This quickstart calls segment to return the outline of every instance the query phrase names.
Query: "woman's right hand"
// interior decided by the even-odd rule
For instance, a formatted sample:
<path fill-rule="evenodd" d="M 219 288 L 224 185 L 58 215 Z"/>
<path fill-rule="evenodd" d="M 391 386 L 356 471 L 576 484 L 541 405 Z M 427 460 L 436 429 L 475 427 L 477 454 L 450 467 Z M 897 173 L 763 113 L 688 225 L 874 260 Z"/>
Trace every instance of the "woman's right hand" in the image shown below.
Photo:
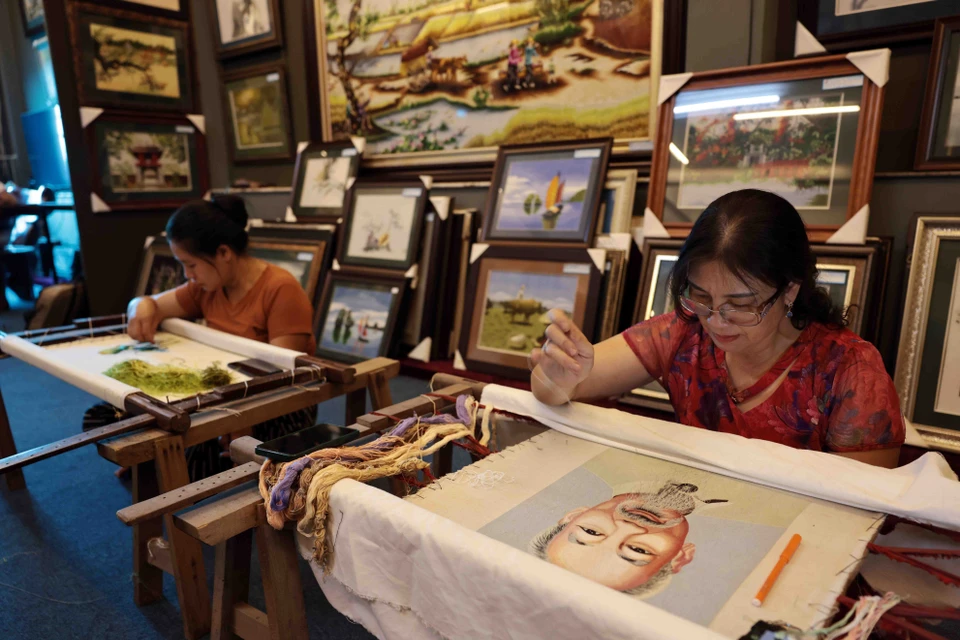
<path fill-rule="evenodd" d="M 539 370 L 539 374 L 534 370 L 534 380 L 538 376 L 545 376 L 547 380 L 539 380 L 546 387 L 542 390 L 548 393 L 555 391 L 566 394 L 566 400 L 570 400 L 579 384 L 589 376 L 594 364 L 594 346 L 570 318 L 562 310 L 554 309 L 548 313 L 551 321 L 545 332 L 546 341 L 543 346 L 532 351 L 530 357 Z M 556 389 L 550 389 L 551 383 Z"/>
<path fill-rule="evenodd" d="M 127 332 L 130 337 L 140 342 L 152 342 L 154 338 L 161 319 L 157 303 L 152 297 L 148 296 L 133 300 L 128 307 L 129 318 Z"/>

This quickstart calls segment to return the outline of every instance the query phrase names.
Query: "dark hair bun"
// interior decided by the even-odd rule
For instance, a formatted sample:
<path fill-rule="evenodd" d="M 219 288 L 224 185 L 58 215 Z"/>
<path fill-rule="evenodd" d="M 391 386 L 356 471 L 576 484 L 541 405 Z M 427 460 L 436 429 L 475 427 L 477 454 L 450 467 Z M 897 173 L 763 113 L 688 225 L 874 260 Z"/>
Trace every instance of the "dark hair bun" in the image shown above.
<path fill-rule="evenodd" d="M 245 205 L 245 202 L 240 196 L 225 194 L 212 196 L 213 203 L 225 213 L 230 220 L 242 228 L 246 228 L 248 220 L 248 216 Z"/>

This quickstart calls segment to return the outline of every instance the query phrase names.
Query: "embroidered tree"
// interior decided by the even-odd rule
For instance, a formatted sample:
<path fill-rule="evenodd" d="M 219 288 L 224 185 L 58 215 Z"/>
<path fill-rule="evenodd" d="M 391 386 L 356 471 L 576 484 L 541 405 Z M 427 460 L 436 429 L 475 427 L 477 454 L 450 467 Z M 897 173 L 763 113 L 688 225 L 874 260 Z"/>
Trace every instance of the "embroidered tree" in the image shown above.
<path fill-rule="evenodd" d="M 541 198 L 535 193 L 530 193 L 526 198 L 524 202 L 523 209 L 526 214 L 529 215 L 535 214 L 540 208 L 542 204 Z"/>
<path fill-rule="evenodd" d="M 154 93 L 159 92 L 166 88 L 166 84 L 158 80 L 155 75 L 159 67 L 170 67 L 176 64 L 176 50 L 160 44 L 149 45 L 143 42 L 129 38 L 118 39 L 108 32 L 105 27 L 91 26 L 91 35 L 96 45 L 93 52 L 98 81 L 109 82 L 126 73 L 135 75 L 139 80 L 141 85 Z"/>
<path fill-rule="evenodd" d="M 348 17 L 345 26 L 347 32 L 336 41 L 336 51 L 334 55 L 335 67 L 334 74 L 342 86 L 348 103 L 347 114 L 350 133 L 361 133 L 372 128 L 365 112 L 370 100 L 361 103 L 354 88 L 352 72 L 356 62 L 348 63 L 347 50 L 356 40 L 366 38 L 371 28 L 379 18 L 379 13 L 375 12 L 361 13 L 363 0 L 352 0 Z M 336 4 L 336 0 L 326 0 L 327 13 L 326 22 L 327 35 L 331 36 L 334 31 L 334 24 L 340 16 Z"/>

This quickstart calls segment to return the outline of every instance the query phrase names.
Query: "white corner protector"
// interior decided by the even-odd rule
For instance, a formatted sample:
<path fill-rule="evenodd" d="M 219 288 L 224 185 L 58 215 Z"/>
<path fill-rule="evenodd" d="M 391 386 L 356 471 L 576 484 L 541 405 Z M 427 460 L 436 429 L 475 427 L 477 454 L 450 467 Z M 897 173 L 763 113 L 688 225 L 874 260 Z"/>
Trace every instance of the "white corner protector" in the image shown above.
<path fill-rule="evenodd" d="M 340 271 L 341 267 L 337 259 L 335 258 L 334 257 L 332 264 L 332 270 L 336 271 Z"/>
<path fill-rule="evenodd" d="M 409 279 L 411 279 L 411 289 L 414 290 L 416 289 L 418 282 L 419 264 L 414 264 L 405 272 L 404 276 Z"/>
<path fill-rule="evenodd" d="M 642 253 L 644 240 L 643 228 L 638 226 L 631 229 L 632 233 L 633 239 L 638 248 Z"/>
<path fill-rule="evenodd" d="M 297 148 L 297 154 L 299 155 L 308 147 L 310 143 L 306 141 L 302 141 L 298 143 Z"/>
<path fill-rule="evenodd" d="M 680 89 L 685 85 L 694 74 L 690 71 L 685 73 L 666 75 L 661 76 L 658 93 L 658 105 L 662 104 L 676 93 Z"/>
<path fill-rule="evenodd" d="M 454 364 L 453 362 L 454 369 L 461 370 L 468 370 L 461 355 L 459 351 L 460 350 L 456 350 L 454 356 Z"/>
<path fill-rule="evenodd" d="M 904 415 L 903 420 L 905 428 L 905 440 L 904 444 L 920 447 L 924 449 L 929 449 L 929 445 L 925 439 L 920 434 L 909 420 Z"/>
<path fill-rule="evenodd" d="M 646 208 L 644 216 L 642 231 L 644 239 L 649 238 L 668 238 L 670 236 L 660 220 L 652 211 L 650 208 Z"/>
<path fill-rule="evenodd" d="M 148 249 L 156 240 L 156 236 L 147 236 L 145 239 L 143 249 L 144 247 L 144 250 Z"/>
<path fill-rule="evenodd" d="M 408 353 L 407 357 L 411 359 L 420 361 L 425 363 L 430 362 L 432 347 L 432 337 L 426 337 L 412 350 Z"/>
<path fill-rule="evenodd" d="M 610 250 L 619 250 L 629 252 L 630 244 L 633 236 L 629 233 L 611 233 L 596 236 L 595 247 L 599 249 Z"/>
<path fill-rule="evenodd" d="M 186 114 L 186 118 L 191 121 L 194 125 L 201 133 L 205 135 L 205 125 L 206 121 L 204 116 L 200 114 Z"/>
<path fill-rule="evenodd" d="M 433 182 L 433 177 L 429 175 L 420 175 L 419 177 L 425 188 L 428 192 L 432 188 Z"/>
<path fill-rule="evenodd" d="M 476 243 L 471 246 L 470 264 L 473 264 L 489 247 L 489 245 L 484 243 Z"/>
<path fill-rule="evenodd" d="M 356 181 L 356 176 L 352 176 L 347 179 L 346 186 L 346 190 L 349 191 L 352 187 Z"/>
<path fill-rule="evenodd" d="M 606 268 L 606 249 L 589 248 L 587 251 L 600 273 L 604 273 Z"/>
<path fill-rule="evenodd" d="M 284 220 L 286 222 L 297 222 L 298 220 L 290 206 L 287 206 L 285 211 Z"/>
<path fill-rule="evenodd" d="M 80 116 L 82 128 L 86 128 L 91 123 L 95 120 L 103 113 L 104 109 L 92 107 L 80 107 Z"/>
<path fill-rule="evenodd" d="M 263 227 L 264 223 L 263 219 L 257 218 L 251 218 L 249 222 L 251 228 L 258 228 Z"/>
<path fill-rule="evenodd" d="M 794 57 L 818 53 L 823 53 L 827 50 L 806 27 L 797 20 L 795 34 L 795 46 Z"/>
<path fill-rule="evenodd" d="M 366 145 L 366 138 L 359 136 L 351 136 L 350 139 L 358 154 L 362 156 L 364 152 Z"/>
<path fill-rule="evenodd" d="M 111 211 L 111 207 L 100 198 L 97 194 L 92 192 L 90 197 L 92 210 L 94 213 L 109 212 Z"/>
<path fill-rule="evenodd" d="M 208 190 L 203 196 L 202 199 L 207 201 L 211 201 L 212 199 L 212 191 Z"/>
<path fill-rule="evenodd" d="M 887 48 L 849 53 L 846 57 L 875 84 L 882 87 L 886 84 L 889 79 L 889 69 L 891 54 L 891 50 Z"/>
<path fill-rule="evenodd" d="M 869 205 L 864 205 L 860 210 L 829 238 L 826 241 L 827 244 L 842 244 L 861 245 L 865 244 L 869 219 Z"/>
<path fill-rule="evenodd" d="M 451 198 L 447 196 L 431 196 L 430 200 L 437 214 L 441 220 L 447 220 L 450 212 Z"/>

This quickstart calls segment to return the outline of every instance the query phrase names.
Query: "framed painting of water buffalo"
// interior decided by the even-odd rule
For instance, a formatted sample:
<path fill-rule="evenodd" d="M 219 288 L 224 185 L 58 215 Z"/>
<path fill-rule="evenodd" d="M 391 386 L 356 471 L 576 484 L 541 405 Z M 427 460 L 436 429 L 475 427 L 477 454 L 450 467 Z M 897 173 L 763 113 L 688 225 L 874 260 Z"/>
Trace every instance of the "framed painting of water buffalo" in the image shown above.
<path fill-rule="evenodd" d="M 593 334 L 598 314 L 597 306 L 605 263 L 605 252 L 601 250 L 520 246 L 495 246 L 481 244 L 474 245 L 464 317 L 465 326 L 460 336 L 459 352 L 468 370 L 521 379 L 530 376 L 529 353 L 543 344 L 544 332 L 550 321 L 547 314 L 552 309 L 562 309 L 589 337 Z"/>

